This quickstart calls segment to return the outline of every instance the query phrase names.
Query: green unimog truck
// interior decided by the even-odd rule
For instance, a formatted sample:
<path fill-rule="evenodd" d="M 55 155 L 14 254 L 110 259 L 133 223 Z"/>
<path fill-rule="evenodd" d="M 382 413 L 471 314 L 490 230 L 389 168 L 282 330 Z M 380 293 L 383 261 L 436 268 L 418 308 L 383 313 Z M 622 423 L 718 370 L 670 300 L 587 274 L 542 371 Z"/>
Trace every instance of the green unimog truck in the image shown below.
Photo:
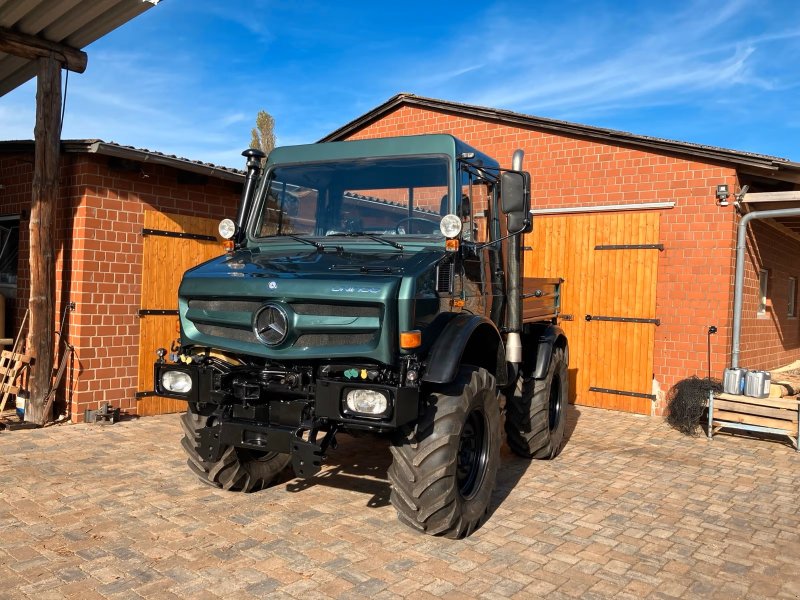
<path fill-rule="evenodd" d="M 515 152 L 511 170 L 501 169 L 495 160 L 449 135 L 425 135 L 275 148 L 262 168 L 263 153 L 246 150 L 248 172 L 237 217 L 220 223 L 220 234 L 231 241 L 229 253 L 187 271 L 179 288 L 180 348 L 169 357 L 160 348 L 154 374 L 156 394 L 188 401 L 182 421 L 188 465 L 204 482 L 230 490 L 253 491 L 267 487 L 290 464 L 296 477 L 313 477 L 340 433 L 366 432 L 391 437 L 390 498 L 402 522 L 426 533 L 456 538 L 471 534 L 486 517 L 496 478 L 503 428 L 510 448 L 523 457 L 551 459 L 561 451 L 568 398 L 568 343 L 557 323 L 561 280 L 523 278 L 523 234 L 531 230 L 529 174 L 522 171 L 522 151 Z"/>

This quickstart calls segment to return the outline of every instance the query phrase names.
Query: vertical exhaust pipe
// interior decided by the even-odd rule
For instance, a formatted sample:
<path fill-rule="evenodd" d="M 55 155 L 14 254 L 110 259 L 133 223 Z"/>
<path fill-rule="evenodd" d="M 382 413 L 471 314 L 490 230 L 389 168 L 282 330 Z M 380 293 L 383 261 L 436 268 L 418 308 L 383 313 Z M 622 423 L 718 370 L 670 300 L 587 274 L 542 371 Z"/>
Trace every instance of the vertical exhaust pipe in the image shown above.
<path fill-rule="evenodd" d="M 508 273 L 508 300 L 507 323 L 506 352 L 506 359 L 508 363 L 518 364 L 522 363 L 522 346 L 520 333 L 522 324 L 521 317 L 521 297 L 522 249 L 522 234 L 510 238 Z M 524 153 L 523 149 L 516 149 L 512 157 L 512 170 L 522 172 Z"/>
<path fill-rule="evenodd" d="M 524 152 L 521 148 L 514 151 L 512 158 L 512 169 L 516 171 L 521 171 L 523 166 Z"/>
<path fill-rule="evenodd" d="M 255 190 L 256 182 L 261 169 L 261 162 L 266 157 L 265 153 L 258 149 L 251 148 L 242 152 L 242 156 L 247 157 L 246 168 L 247 170 L 245 182 L 243 188 L 236 222 L 237 230 L 235 241 L 236 247 L 240 247 L 243 243 L 245 238 L 245 224 Z"/>

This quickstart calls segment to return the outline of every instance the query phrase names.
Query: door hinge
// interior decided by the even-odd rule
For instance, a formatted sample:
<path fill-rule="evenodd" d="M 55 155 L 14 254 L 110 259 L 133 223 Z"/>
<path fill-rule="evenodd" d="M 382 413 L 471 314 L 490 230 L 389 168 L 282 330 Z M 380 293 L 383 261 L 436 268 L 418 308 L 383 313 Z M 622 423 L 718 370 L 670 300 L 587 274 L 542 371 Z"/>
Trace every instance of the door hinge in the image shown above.
<path fill-rule="evenodd" d="M 585 317 L 586 322 L 595 321 L 624 322 L 635 323 L 650 323 L 659 326 L 661 322 L 658 318 L 653 319 L 647 318 L 618 317 L 612 316 L 590 315 L 588 313 Z"/>
<path fill-rule="evenodd" d="M 633 397 L 646 398 L 656 402 L 656 398 L 657 399 L 655 395 L 651 394 L 642 393 L 626 391 L 604 388 L 594 387 L 589 387 L 589 391 L 603 393 L 619 395 Z"/>

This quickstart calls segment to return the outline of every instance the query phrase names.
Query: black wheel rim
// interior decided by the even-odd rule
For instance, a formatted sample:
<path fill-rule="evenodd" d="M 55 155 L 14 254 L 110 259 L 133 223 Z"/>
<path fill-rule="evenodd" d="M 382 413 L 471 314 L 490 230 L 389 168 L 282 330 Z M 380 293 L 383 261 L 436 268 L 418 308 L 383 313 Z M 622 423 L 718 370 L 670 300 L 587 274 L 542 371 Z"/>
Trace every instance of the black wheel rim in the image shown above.
<path fill-rule="evenodd" d="M 558 425 L 561 418 L 562 410 L 561 387 L 560 377 L 554 376 L 551 383 L 549 399 L 549 431 L 554 431 Z"/>
<path fill-rule="evenodd" d="M 488 457 L 488 439 L 486 418 L 481 410 L 473 410 L 468 416 L 460 434 L 457 462 L 457 482 L 460 495 L 466 499 L 470 498 L 479 488 L 485 469 Z"/>

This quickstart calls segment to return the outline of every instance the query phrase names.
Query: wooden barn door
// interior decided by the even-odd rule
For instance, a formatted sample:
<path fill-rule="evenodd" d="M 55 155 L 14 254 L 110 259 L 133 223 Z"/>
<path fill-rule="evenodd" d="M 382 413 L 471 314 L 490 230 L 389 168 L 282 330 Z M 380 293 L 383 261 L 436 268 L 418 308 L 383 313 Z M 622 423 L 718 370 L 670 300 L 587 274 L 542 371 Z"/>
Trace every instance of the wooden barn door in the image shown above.
<path fill-rule="evenodd" d="M 563 316 L 561 325 L 568 337 L 570 346 L 570 378 L 572 399 L 579 404 L 651 415 L 653 402 L 652 389 L 654 340 L 658 319 L 655 315 L 660 213 L 653 211 L 545 216 L 535 216 L 534 231 L 526 237 L 525 276 L 563 277 L 561 309 Z"/>
<path fill-rule="evenodd" d="M 138 415 L 150 415 L 184 411 L 187 403 L 153 395 L 153 364 L 156 359 L 155 351 L 161 347 L 169 349 L 179 336 L 177 303 L 178 299 L 178 289 L 183 273 L 193 266 L 224 253 L 224 248 L 217 235 L 218 220 L 146 210 L 144 214 L 144 237 L 141 302 L 140 307 L 140 331 L 137 406 Z"/>

